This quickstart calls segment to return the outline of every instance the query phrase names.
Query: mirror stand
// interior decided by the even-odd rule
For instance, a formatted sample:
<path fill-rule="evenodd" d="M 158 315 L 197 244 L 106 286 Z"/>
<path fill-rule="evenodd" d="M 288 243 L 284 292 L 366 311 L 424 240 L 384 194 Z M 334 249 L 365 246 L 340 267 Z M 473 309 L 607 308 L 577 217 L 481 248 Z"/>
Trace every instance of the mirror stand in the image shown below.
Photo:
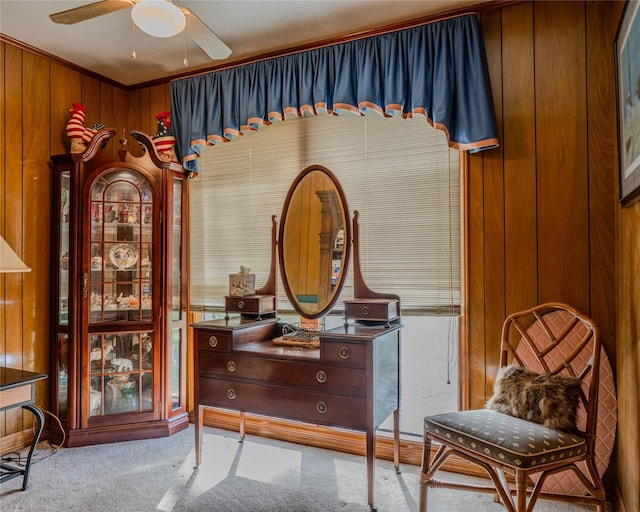
<path fill-rule="evenodd" d="M 262 288 L 256 290 L 256 294 L 261 295 L 270 295 L 274 296 L 275 303 L 277 307 L 277 283 L 277 228 L 277 215 L 272 215 L 272 225 L 271 248 L 271 259 L 269 275 L 267 281 Z"/>
<path fill-rule="evenodd" d="M 359 212 L 354 210 L 353 223 L 353 242 L 354 300 L 344 300 L 345 308 L 345 328 L 351 319 L 357 322 L 365 322 L 384 323 L 385 327 L 389 327 L 392 322 L 399 323 L 400 319 L 400 297 L 395 294 L 376 293 L 367 286 L 362 275 L 361 267 L 360 252 L 359 221 L 358 223 Z"/>

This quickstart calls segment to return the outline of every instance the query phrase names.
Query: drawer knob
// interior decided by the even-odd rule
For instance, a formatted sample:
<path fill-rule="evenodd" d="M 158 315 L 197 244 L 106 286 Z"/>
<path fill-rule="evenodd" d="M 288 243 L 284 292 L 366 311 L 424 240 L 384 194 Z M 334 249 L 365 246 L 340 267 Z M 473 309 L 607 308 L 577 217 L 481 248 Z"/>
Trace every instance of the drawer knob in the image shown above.
<path fill-rule="evenodd" d="M 317 403 L 316 408 L 319 413 L 323 414 L 327 412 L 327 404 L 323 401 L 321 401 Z"/>
<path fill-rule="evenodd" d="M 321 370 L 319 370 L 316 374 L 316 380 L 320 383 L 325 383 L 327 380 L 327 375 L 325 371 Z"/>
<path fill-rule="evenodd" d="M 239 301 L 238 301 L 237 305 L 238 309 L 244 309 L 245 306 L 245 302 L 241 300 Z"/>
<path fill-rule="evenodd" d="M 348 359 L 350 356 L 350 351 L 348 347 L 341 347 L 339 350 L 339 357 L 342 359 Z"/>
<path fill-rule="evenodd" d="M 237 394 L 234 388 L 229 388 L 227 391 L 227 396 L 230 400 L 234 400 L 237 396 Z"/>
<path fill-rule="evenodd" d="M 365 317 L 366 316 L 369 314 L 369 307 L 365 306 L 363 306 L 362 309 L 362 313 Z"/>
<path fill-rule="evenodd" d="M 227 366 L 228 371 L 230 372 L 234 372 L 236 369 L 236 365 L 235 361 L 231 360 L 232 361 L 228 361 Z"/>
<path fill-rule="evenodd" d="M 210 336 L 209 341 L 209 343 L 210 347 L 215 348 L 218 344 L 218 340 L 216 336 Z"/>

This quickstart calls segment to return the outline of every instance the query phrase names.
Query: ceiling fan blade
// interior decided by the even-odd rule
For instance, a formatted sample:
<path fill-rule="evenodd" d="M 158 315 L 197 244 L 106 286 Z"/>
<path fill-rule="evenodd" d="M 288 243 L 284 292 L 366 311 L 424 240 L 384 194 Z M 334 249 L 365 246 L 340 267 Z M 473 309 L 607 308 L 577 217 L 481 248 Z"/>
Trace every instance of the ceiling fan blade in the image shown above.
<path fill-rule="evenodd" d="M 73 24 L 131 7 L 135 4 L 135 0 L 104 0 L 97 2 L 49 15 L 50 19 L 54 22 L 64 24 Z"/>
<path fill-rule="evenodd" d="M 212 59 L 219 60 L 226 59 L 232 52 L 230 48 L 197 16 L 193 12 L 186 8 L 181 8 L 187 18 L 187 28 L 188 34 Z"/>

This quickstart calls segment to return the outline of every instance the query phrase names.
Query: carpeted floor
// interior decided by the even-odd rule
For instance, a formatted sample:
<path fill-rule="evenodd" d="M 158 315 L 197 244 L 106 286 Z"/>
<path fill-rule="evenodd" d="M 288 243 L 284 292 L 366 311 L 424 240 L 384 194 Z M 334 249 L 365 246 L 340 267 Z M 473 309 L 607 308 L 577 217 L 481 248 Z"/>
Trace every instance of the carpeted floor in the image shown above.
<path fill-rule="evenodd" d="M 205 427 L 203 438 L 203 463 L 194 470 L 193 426 L 186 430 L 167 438 L 59 450 L 51 456 L 46 444 L 39 451 L 40 460 L 33 466 L 28 491 L 20 492 L 21 479 L 15 478 L 0 485 L 0 512 L 27 512 L 152 512 L 367 512 L 366 461 L 362 457 L 252 436 L 239 443 L 237 433 Z M 403 465 L 398 476 L 390 461 L 376 461 L 375 503 L 379 512 L 413 512 L 417 510 L 419 467 Z M 504 507 L 493 502 L 492 495 L 434 489 L 429 491 L 429 512 L 504 512 Z M 569 505 L 540 500 L 535 512 L 590 512 L 594 507 Z"/>

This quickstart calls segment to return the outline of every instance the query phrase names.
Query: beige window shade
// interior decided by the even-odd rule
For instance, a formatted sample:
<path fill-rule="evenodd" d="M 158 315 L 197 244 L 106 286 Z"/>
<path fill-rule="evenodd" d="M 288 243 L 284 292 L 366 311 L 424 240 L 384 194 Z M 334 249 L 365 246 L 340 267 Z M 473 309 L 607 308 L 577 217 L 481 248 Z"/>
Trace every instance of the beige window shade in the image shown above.
<path fill-rule="evenodd" d="M 240 265 L 251 267 L 258 288 L 267 280 L 270 255 L 271 215 L 280 215 L 289 186 L 300 171 L 311 164 L 323 165 L 335 174 L 345 191 L 350 211 L 359 210 L 360 220 L 362 271 L 368 286 L 375 291 L 400 294 L 404 310 L 446 308 L 460 305 L 460 209 L 459 152 L 447 147 L 444 134 L 428 125 L 424 119 L 383 118 L 376 114 L 361 117 L 346 113 L 340 116 L 294 118 L 205 149 L 201 161 L 201 172 L 190 184 L 190 245 L 191 305 L 193 309 L 214 309 L 223 306 L 228 289 L 228 275 L 239 271 Z M 349 274 L 340 302 L 353 297 L 351 268 Z M 281 288 L 278 294 L 280 310 L 290 309 Z"/>

